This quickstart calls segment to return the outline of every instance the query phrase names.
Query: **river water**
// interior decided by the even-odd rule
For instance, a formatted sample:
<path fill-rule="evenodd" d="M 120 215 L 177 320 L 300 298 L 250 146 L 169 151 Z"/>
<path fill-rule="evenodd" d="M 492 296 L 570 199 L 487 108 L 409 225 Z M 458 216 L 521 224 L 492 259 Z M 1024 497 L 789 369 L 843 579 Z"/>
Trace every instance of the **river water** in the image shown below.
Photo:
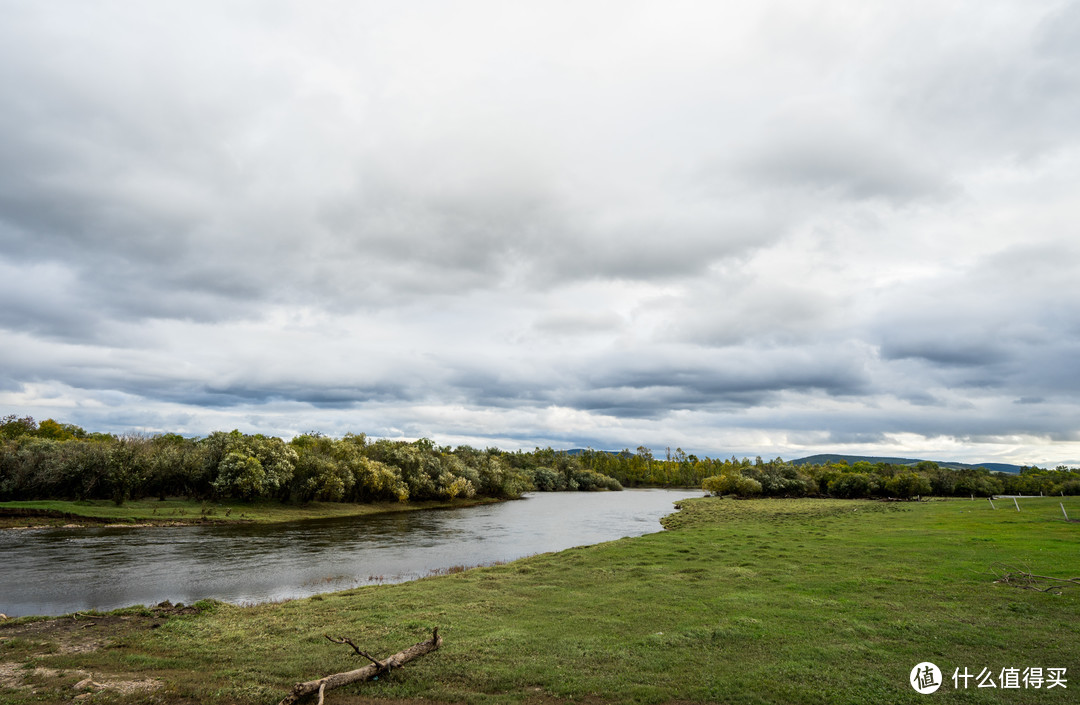
<path fill-rule="evenodd" d="M 252 603 L 301 597 L 379 582 L 402 582 L 456 566 L 481 565 L 662 530 L 658 519 L 672 512 L 676 500 L 703 495 L 700 491 L 639 489 L 620 492 L 570 492 L 529 494 L 522 500 L 460 509 L 413 511 L 356 518 L 264 525 L 0 530 L 0 611 L 11 617 L 30 615 L 56 615 L 91 609 L 106 610 L 136 604 L 154 604 L 164 600 L 189 603 L 208 597 L 235 603 Z"/>

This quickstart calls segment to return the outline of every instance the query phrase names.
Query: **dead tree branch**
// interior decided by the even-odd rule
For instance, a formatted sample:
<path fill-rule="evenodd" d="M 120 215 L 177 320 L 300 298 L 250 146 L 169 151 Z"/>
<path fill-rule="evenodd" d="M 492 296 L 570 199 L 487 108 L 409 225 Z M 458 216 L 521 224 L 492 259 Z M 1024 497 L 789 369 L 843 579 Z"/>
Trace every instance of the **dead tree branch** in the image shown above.
<path fill-rule="evenodd" d="M 291 705 L 310 695 L 318 694 L 318 705 L 322 705 L 325 692 L 348 684 L 366 681 L 417 658 L 438 649 L 442 643 L 442 639 L 438 634 L 438 628 L 434 628 L 431 640 L 418 643 L 381 661 L 360 650 L 352 641 L 343 637 L 335 639 L 325 635 L 327 639 L 334 643 L 350 645 L 357 655 L 367 658 L 372 663 L 356 670 L 330 675 L 317 680 L 297 683 L 290 692 L 278 705 Z"/>
<path fill-rule="evenodd" d="M 336 639 L 331 638 L 329 635 L 324 634 L 325 638 L 334 643 L 341 644 L 346 644 L 352 647 L 354 651 L 357 655 L 362 656 L 370 661 L 381 669 L 385 670 L 385 665 L 366 652 L 359 649 L 356 644 L 349 639 L 344 637 Z"/>
<path fill-rule="evenodd" d="M 1080 577 L 1062 578 L 1051 576 L 1036 575 L 1026 570 L 1022 570 L 1016 567 L 997 563 L 992 569 L 997 578 L 994 582 L 1019 588 L 1032 590 L 1040 592 L 1055 592 L 1059 593 L 1062 588 L 1076 586 L 1080 587 Z"/>

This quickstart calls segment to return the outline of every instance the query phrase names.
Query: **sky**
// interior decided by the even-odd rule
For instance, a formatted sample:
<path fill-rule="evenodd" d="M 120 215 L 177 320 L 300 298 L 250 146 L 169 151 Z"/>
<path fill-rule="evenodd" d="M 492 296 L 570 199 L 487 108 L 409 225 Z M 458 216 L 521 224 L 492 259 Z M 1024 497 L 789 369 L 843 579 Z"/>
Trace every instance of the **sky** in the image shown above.
<path fill-rule="evenodd" d="M 701 455 L 798 458 L 818 452 L 1051 465 L 1080 462 L 1080 3 L 1054 0 L 894 2 L 377 2 L 0 0 L 0 414 L 53 418 L 94 431 L 201 434 L 232 428 L 287 437 L 311 431 L 515 448 L 679 448 Z"/>

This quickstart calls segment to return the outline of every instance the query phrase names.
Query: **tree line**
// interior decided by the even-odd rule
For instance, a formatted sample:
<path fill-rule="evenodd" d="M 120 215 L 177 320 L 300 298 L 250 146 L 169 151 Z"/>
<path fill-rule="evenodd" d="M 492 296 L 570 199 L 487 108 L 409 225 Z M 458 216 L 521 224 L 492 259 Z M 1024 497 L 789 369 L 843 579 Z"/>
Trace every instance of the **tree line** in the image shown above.
<path fill-rule="evenodd" d="M 350 434 L 336 439 L 313 432 L 285 441 L 281 438 L 220 431 L 198 439 L 169 433 L 154 435 L 89 433 L 75 425 L 11 415 L 0 420 L 0 501 L 40 499 L 110 499 L 120 504 L 129 499 L 177 497 L 253 500 L 358 502 L 432 500 L 479 497 L 514 498 L 527 491 L 622 489 L 618 481 L 582 466 L 576 458 L 553 452 L 554 461 L 541 465 L 527 453 L 508 453 L 495 448 L 437 446 L 427 438 L 414 441 L 370 440 L 363 434 Z"/>
<path fill-rule="evenodd" d="M 999 494 L 1080 495 L 1080 471 L 1062 466 L 1052 469 L 1025 466 L 1019 474 L 994 473 L 984 468 L 951 469 L 926 460 L 913 466 L 862 461 L 796 465 L 781 459 L 700 458 L 679 448 L 656 454 L 646 446 L 614 452 L 589 449 L 571 452 L 537 448 L 533 452 L 441 446 L 429 441 L 372 440 L 363 434 L 349 434 L 337 439 L 313 432 L 285 441 L 280 438 L 219 431 L 199 439 L 170 434 L 153 435 L 89 433 L 75 425 L 11 415 L 0 419 L 0 501 L 32 499 L 111 499 L 119 503 L 128 499 L 169 496 L 250 500 L 375 502 L 487 497 L 514 498 L 527 491 L 618 490 L 624 486 L 699 487 L 717 495 L 852 498 L 939 496 L 989 496 Z"/>
<path fill-rule="evenodd" d="M 649 448 L 640 445 L 634 453 L 627 449 L 617 453 L 587 450 L 576 456 L 584 467 L 612 477 L 627 487 L 647 485 L 700 487 L 714 494 L 750 497 L 757 496 L 860 498 L 910 498 L 920 496 L 963 497 L 971 496 L 984 497 L 1001 494 L 1048 495 L 1080 495 L 1080 470 L 1061 466 L 1051 469 L 1024 466 L 1019 474 L 999 473 L 983 468 L 948 468 L 928 460 L 911 466 L 867 461 L 796 465 L 778 458 L 771 460 L 740 458 L 719 459 L 703 458 L 667 447 L 660 458 Z M 540 455 L 554 453 L 549 451 L 535 451 Z"/>

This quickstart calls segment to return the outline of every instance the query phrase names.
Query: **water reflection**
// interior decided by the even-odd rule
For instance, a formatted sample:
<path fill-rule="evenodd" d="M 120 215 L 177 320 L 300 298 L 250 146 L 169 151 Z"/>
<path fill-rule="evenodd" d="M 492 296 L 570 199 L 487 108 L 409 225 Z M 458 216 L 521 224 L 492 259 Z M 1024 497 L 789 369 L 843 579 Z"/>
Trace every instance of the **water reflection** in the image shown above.
<path fill-rule="evenodd" d="M 395 582 L 420 577 L 451 566 L 484 564 L 660 530 L 659 518 L 673 511 L 672 503 L 701 492 L 672 490 L 629 490 L 619 493 L 540 493 L 519 501 L 454 510 L 417 511 L 358 518 L 312 521 L 281 525 L 232 525 L 125 529 L 115 528 L 0 531 L 0 611 L 14 617 L 30 614 L 58 614 L 87 609 L 111 609 L 132 604 L 150 604 L 165 600 L 189 603 L 208 596 L 240 604 L 298 597 L 375 582 Z"/>

